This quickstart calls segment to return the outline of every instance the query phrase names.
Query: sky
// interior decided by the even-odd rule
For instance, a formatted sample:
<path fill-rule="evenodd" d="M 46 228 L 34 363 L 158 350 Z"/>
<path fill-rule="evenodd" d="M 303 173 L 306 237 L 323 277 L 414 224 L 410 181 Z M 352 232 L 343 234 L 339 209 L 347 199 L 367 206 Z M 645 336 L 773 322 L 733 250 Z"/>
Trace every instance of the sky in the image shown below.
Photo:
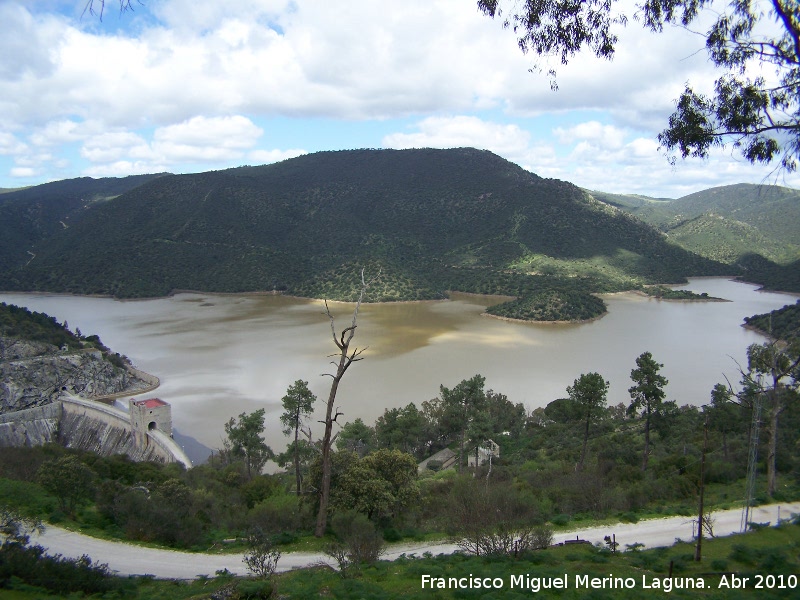
<path fill-rule="evenodd" d="M 587 189 L 673 198 L 711 187 L 743 182 L 800 186 L 800 175 L 776 173 L 773 166 L 752 166 L 729 149 L 716 150 L 709 159 L 679 159 L 673 167 L 656 140 L 687 81 L 698 91 L 710 92 L 717 73 L 706 57 L 703 35 L 674 27 L 652 34 L 633 19 L 617 30 L 620 41 L 612 62 L 583 53 L 565 66 L 538 61 L 520 51 L 513 33 L 479 12 L 475 0 L 155 0 L 134 0 L 134 10 L 120 14 L 118 0 L 108 0 L 102 20 L 83 11 L 87 0 L 0 0 L 0 188 L 14 188 L 74 177 L 104 177 L 159 172 L 186 173 L 271 163 L 316 151 L 359 148 L 476 147 L 493 152 L 543 177 L 563 179 Z M 547 69 L 557 68 L 558 91 L 552 91 Z M 632 17 L 634 0 L 621 0 Z"/>

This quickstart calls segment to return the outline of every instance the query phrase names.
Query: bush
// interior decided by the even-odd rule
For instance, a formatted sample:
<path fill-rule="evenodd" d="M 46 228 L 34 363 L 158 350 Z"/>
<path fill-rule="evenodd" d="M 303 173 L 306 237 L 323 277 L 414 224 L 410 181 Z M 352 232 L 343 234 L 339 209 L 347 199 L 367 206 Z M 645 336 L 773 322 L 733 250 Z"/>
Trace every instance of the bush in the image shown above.
<path fill-rule="evenodd" d="M 269 497 L 255 505 L 247 514 L 247 522 L 249 527 L 258 528 L 269 534 L 275 535 L 285 532 L 294 532 L 302 529 L 306 526 L 310 526 L 310 519 L 308 511 L 299 504 L 296 495 L 282 494 Z"/>
<path fill-rule="evenodd" d="M 427 463 L 427 469 L 432 471 L 437 472 L 441 469 L 443 464 L 442 461 L 436 460 L 429 460 Z"/>
<path fill-rule="evenodd" d="M 384 540 L 373 524 L 365 515 L 352 510 L 342 513 L 337 513 L 332 520 L 332 527 L 339 541 L 328 545 L 323 551 L 336 561 L 343 577 L 348 576 L 352 571 L 357 570 L 361 564 L 371 564 L 377 561 L 384 550 Z"/>
<path fill-rule="evenodd" d="M 722 572 L 726 572 L 728 569 L 728 562 L 723 559 L 714 559 L 711 563 L 711 568 L 715 571 Z"/>
<path fill-rule="evenodd" d="M 390 527 L 383 530 L 383 539 L 387 542 L 397 542 L 401 540 L 402 536 L 394 527 Z"/>
<path fill-rule="evenodd" d="M 59 555 L 53 556 L 46 555 L 43 547 L 37 546 L 28 547 L 20 543 L 6 541 L 0 548 L 0 589 L 13 581 L 20 581 L 26 584 L 61 594 L 70 593 L 101 594 L 115 593 L 119 594 L 131 591 L 135 586 L 132 581 L 111 576 L 107 565 L 95 563 L 86 555 L 78 559 L 65 558 Z"/>
<path fill-rule="evenodd" d="M 756 553 L 754 549 L 742 544 L 735 544 L 729 556 L 730 559 L 743 564 L 750 565 L 755 564 L 756 558 Z"/>
<path fill-rule="evenodd" d="M 255 529 L 249 532 L 247 536 L 247 549 L 243 557 L 243 561 L 250 572 L 258 577 L 269 579 L 274 575 L 279 560 L 281 555 L 280 551 L 276 549 L 266 533 L 261 530 Z"/>
<path fill-rule="evenodd" d="M 265 580 L 240 580 L 236 585 L 236 598 L 243 600 L 260 600 L 272 597 L 274 590 L 274 585 L 271 581 Z"/>

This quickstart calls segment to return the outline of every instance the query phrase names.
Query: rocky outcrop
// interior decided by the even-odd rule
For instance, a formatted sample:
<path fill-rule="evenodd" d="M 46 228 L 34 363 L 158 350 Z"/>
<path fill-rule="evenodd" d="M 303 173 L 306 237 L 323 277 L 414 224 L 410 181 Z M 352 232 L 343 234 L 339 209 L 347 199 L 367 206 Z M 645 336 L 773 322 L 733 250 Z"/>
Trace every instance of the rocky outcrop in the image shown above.
<path fill-rule="evenodd" d="M 12 344 L 5 339 L 3 345 L 6 358 L 0 360 L 0 414 L 48 404 L 55 401 L 65 391 L 91 398 L 125 393 L 133 395 L 152 388 L 152 381 L 145 381 L 137 376 L 129 369 L 117 366 L 104 359 L 102 353 L 96 350 L 68 351 L 63 352 L 50 345 L 23 341 Z"/>

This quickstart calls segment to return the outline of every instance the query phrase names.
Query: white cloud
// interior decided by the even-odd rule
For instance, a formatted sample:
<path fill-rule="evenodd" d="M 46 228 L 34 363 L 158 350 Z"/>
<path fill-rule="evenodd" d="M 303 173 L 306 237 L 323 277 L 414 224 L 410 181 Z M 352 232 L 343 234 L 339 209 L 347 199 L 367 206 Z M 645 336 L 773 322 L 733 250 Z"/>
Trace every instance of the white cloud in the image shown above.
<path fill-rule="evenodd" d="M 551 145 L 540 143 L 531 143 L 531 134 L 515 124 L 502 124 L 484 120 L 471 116 L 456 116 L 452 117 L 430 117 L 415 124 L 417 131 L 410 133 L 396 133 L 385 136 L 382 142 L 383 147 L 399 149 L 404 148 L 434 147 L 439 148 L 472 147 L 489 150 L 539 175 L 547 177 L 556 177 L 561 171 L 558 166 L 555 149 Z"/>
<path fill-rule="evenodd" d="M 604 125 L 596 121 L 588 121 L 566 129 L 559 127 L 553 130 L 554 134 L 562 144 L 569 144 L 579 140 L 586 142 L 591 142 L 596 146 L 601 146 L 607 148 L 621 148 L 625 137 L 625 131 L 612 125 Z"/>
<path fill-rule="evenodd" d="M 123 160 L 110 163 L 95 165 L 84 170 L 83 174 L 92 177 L 122 177 L 134 174 L 143 174 L 165 172 L 169 170 L 167 166 L 149 162 Z"/>
<path fill-rule="evenodd" d="M 485 121 L 473 116 L 457 116 L 453 117 L 430 117 L 415 124 L 418 131 L 411 133 L 395 133 L 384 137 L 382 143 L 384 147 L 397 149 L 408 148 L 433 147 L 437 148 L 474 147 L 491 150 L 501 155 L 518 154 L 526 150 L 530 142 L 530 134 L 514 124 L 501 124 Z"/>
<path fill-rule="evenodd" d="M 155 131 L 154 136 L 153 148 L 156 153 L 165 157 L 169 162 L 190 161 L 226 161 L 244 156 L 244 150 L 252 148 L 263 134 L 263 130 L 255 125 L 250 119 L 241 116 L 215 117 L 210 118 L 198 116 L 181 123 L 160 128 Z"/>
<path fill-rule="evenodd" d="M 24 178 L 33 177 L 39 175 L 40 171 L 36 169 L 29 167 L 15 167 L 10 170 L 10 176 L 16 178 Z"/>
<path fill-rule="evenodd" d="M 153 154 L 148 144 L 142 137 L 132 132 L 124 131 L 104 133 L 87 139 L 81 149 L 81 156 L 94 163 L 110 163 L 115 162 L 126 156 L 132 156 L 143 158 Z"/>
<path fill-rule="evenodd" d="M 620 42 L 613 63 L 582 54 L 558 70 L 559 92 L 550 91 L 546 76 L 527 73 L 534 60 L 519 51 L 513 33 L 461 0 L 409 0 L 380 3 L 368 0 L 333 3 L 326 0 L 241 0 L 233 4 L 214 0 L 158 0 L 122 17 L 122 25 L 88 24 L 68 18 L 30 11 L 61 3 L 38 4 L 19 0 L 0 0 L 0 53 L 14 60 L 0 60 L 0 154 L 31 155 L 23 168 L 46 168 L 43 163 L 34 166 L 38 147 L 54 154 L 47 164 L 61 164 L 77 144 L 88 168 L 195 168 L 201 164 L 219 168 L 246 161 L 265 162 L 302 152 L 269 148 L 354 147 L 349 139 L 319 142 L 308 130 L 298 139 L 269 140 L 265 149 L 260 142 L 264 132 L 254 123 L 276 117 L 295 120 L 297 129 L 314 127 L 305 117 L 378 123 L 411 118 L 418 120 L 414 130 L 376 133 L 388 147 L 469 145 L 487 148 L 538 173 L 555 177 L 586 175 L 587 179 L 641 177 L 629 185 L 643 185 L 660 179 L 648 171 L 624 170 L 647 163 L 658 172 L 671 171 L 654 143 L 686 81 L 705 92 L 716 75 L 706 56 L 702 37 L 674 27 L 657 36 L 633 21 L 618 31 Z M 551 140 L 534 138 L 521 124 L 531 115 L 564 115 L 576 110 L 593 112 L 583 124 L 563 126 Z M 705 165 L 678 170 L 698 177 L 710 168 Z M 488 109 L 505 112 L 502 119 L 486 117 Z M 636 0 L 621 0 L 620 5 L 631 10 Z M 729 165 L 729 157 L 713 158 Z"/>
<path fill-rule="evenodd" d="M 29 139 L 33 145 L 43 147 L 51 147 L 81 141 L 104 130 L 103 123 L 91 120 L 81 121 L 69 119 L 49 121 L 42 127 L 37 128 L 32 134 Z"/>
<path fill-rule="evenodd" d="M 0 155 L 10 155 L 21 154 L 27 150 L 27 145 L 20 141 L 11 133 L 0 131 Z"/>
<path fill-rule="evenodd" d="M 271 164 L 306 154 L 308 153 L 304 150 L 300 149 L 276 150 L 256 150 L 248 153 L 247 158 L 248 162 L 255 164 Z"/>

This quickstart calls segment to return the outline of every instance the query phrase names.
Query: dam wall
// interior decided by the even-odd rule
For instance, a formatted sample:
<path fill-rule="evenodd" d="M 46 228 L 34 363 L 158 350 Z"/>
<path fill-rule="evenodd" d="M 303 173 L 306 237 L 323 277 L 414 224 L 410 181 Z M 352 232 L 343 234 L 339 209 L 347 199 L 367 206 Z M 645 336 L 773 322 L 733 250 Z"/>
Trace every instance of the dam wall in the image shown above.
<path fill-rule="evenodd" d="M 191 461 L 177 443 L 168 435 L 156 428 L 146 431 L 137 436 L 132 425 L 129 413 L 108 405 L 70 395 L 63 395 L 59 401 L 47 405 L 0 415 L 0 446 L 31 446 L 54 442 L 64 446 L 93 452 L 105 456 L 124 454 L 137 461 L 180 462 L 187 468 L 191 468 Z"/>
<path fill-rule="evenodd" d="M 57 441 L 59 424 L 62 414 L 62 407 L 59 401 L 44 405 L 0 415 L 0 447 L 28 447 L 42 445 L 52 442 Z"/>

